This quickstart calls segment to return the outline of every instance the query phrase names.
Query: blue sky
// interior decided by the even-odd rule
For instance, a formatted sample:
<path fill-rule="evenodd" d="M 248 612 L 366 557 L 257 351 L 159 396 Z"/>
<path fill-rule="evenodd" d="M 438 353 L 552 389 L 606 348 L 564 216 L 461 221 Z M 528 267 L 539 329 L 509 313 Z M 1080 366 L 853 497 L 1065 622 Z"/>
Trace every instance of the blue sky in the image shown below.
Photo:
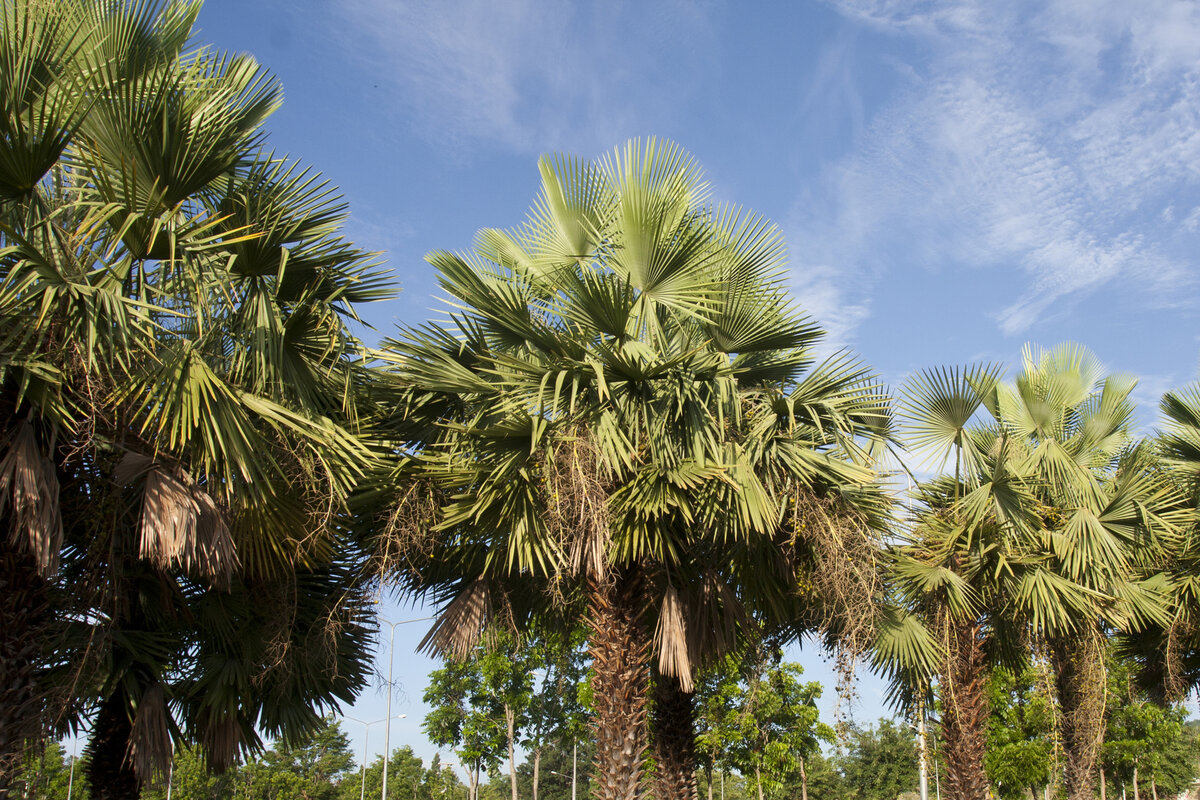
<path fill-rule="evenodd" d="M 982 359 L 1014 363 L 1022 344 L 1079 341 L 1091 347 L 1110 370 L 1137 373 L 1146 429 L 1161 391 L 1195 379 L 1200 365 L 1200 271 L 1200 4 L 1167 0 L 946 1 L 733 2 L 498 0 L 208 0 L 199 18 L 200 40 L 224 50 L 252 53 L 282 81 L 287 100 L 268 125 L 271 145 L 316 167 L 343 190 L 353 212 L 348 234 L 361 246 L 384 251 L 403 293 L 396 301 L 365 313 L 384 335 L 396 321 L 419 322 L 436 313 L 432 272 L 422 258 L 431 249 L 466 249 L 476 229 L 520 223 L 537 190 L 536 158 L 547 151 L 598 157 L 631 137 L 653 135 L 678 141 L 704 165 L 717 200 L 749 207 L 778 223 L 791 247 L 791 285 L 801 303 L 830 331 L 829 347 L 851 347 L 893 384 L 917 368 Z M 419 744 L 420 693 L 429 662 L 408 655 L 420 632 L 398 637 L 397 664 L 410 718 L 393 728 L 393 742 Z M 859 717 L 879 716 L 878 684 L 864 684 Z M 382 718 L 382 696 L 368 691 L 354 715 Z M 827 677 L 814 652 L 801 657 L 811 676 Z M 393 620 L 424 614 L 389 607 Z M 361 726 L 350 726 L 361 750 Z M 375 725 L 371 750 L 383 741 Z"/>

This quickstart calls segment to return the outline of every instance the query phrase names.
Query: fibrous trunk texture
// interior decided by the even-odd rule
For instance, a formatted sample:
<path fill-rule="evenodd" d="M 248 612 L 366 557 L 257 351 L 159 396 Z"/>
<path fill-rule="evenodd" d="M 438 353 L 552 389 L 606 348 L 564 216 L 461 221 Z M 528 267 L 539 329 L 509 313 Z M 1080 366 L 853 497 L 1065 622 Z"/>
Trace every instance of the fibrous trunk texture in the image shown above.
<path fill-rule="evenodd" d="M 657 675 L 655 685 L 652 721 L 656 768 L 656 793 L 658 800 L 698 800 L 698 791 L 695 770 L 694 694 L 683 692 L 676 678 Z"/>
<path fill-rule="evenodd" d="M 638 800 L 643 796 L 642 771 L 648 745 L 646 720 L 649 671 L 649 639 L 644 628 L 641 581 L 636 567 L 613 571 L 604 579 L 590 579 L 589 603 L 590 653 L 593 660 L 596 752 L 594 764 L 594 781 L 591 791 L 592 800 Z"/>
<path fill-rule="evenodd" d="M 1103 742 L 1106 671 L 1104 660 L 1103 634 L 1094 626 L 1076 635 L 1056 638 L 1050 642 L 1051 656 L 1059 702 L 1065 767 L 1065 786 L 1068 800 L 1090 800 L 1094 797 L 1099 753 Z"/>
<path fill-rule="evenodd" d="M 36 666 L 41 660 L 41 648 L 48 611 L 44 582 L 38 575 L 33 557 L 14 548 L 5 535 L 7 527 L 0 519 L 0 797 L 6 797 L 10 786 L 21 764 L 25 743 L 42 739 L 44 732 L 44 700 L 36 682 Z"/>
<path fill-rule="evenodd" d="M 989 787 L 983 763 L 988 707 L 985 686 L 985 664 L 979 625 L 974 622 L 951 623 L 947 661 L 941 677 L 943 700 L 943 744 L 946 769 L 945 790 L 948 800 L 987 800 Z"/>
<path fill-rule="evenodd" d="M 90 763 L 88 774 L 92 788 L 92 800 L 137 800 L 140 794 L 141 784 L 128 757 L 129 744 L 132 732 L 132 724 L 123 695 L 117 692 L 104 700 L 99 709 L 89 745 Z"/>

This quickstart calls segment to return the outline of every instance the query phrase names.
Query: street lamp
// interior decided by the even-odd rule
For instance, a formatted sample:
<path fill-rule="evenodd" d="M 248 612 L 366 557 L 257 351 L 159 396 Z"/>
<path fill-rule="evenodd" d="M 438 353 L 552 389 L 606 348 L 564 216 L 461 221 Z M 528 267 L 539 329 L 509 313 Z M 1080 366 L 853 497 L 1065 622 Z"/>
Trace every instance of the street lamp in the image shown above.
<path fill-rule="evenodd" d="M 387 688 L 386 718 L 383 775 L 381 794 L 381 800 L 386 800 L 388 780 L 388 766 L 390 751 L 390 739 L 391 703 L 393 691 L 394 640 L 395 630 L 398 625 L 433 619 L 433 616 L 409 619 L 395 622 L 388 622 L 381 619 L 382 624 L 390 627 L 389 652 L 389 666 Z"/>
<path fill-rule="evenodd" d="M 71 800 L 73 789 L 73 778 L 77 759 L 78 741 L 77 737 L 73 739 L 72 756 L 69 777 L 67 800 Z"/>
<path fill-rule="evenodd" d="M 363 757 L 360 768 L 361 782 L 360 800 L 365 800 L 365 765 L 367 758 L 369 735 L 369 726 L 386 721 L 387 718 L 370 721 L 363 720 L 347 715 L 343 715 L 343 719 L 345 719 L 356 722 L 364 726 L 364 748 Z M 396 717 L 402 719 L 408 716 L 405 714 L 401 714 Z M 385 765 L 388 757 L 385 753 Z"/>

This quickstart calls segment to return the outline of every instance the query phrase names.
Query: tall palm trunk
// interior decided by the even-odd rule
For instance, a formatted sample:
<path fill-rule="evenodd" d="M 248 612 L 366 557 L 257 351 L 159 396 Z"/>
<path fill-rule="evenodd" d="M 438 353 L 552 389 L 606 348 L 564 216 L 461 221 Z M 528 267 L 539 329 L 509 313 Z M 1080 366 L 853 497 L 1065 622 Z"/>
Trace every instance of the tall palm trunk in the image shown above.
<path fill-rule="evenodd" d="M 1051 657 L 1060 709 L 1065 767 L 1065 786 L 1068 800 L 1090 800 L 1094 795 L 1099 755 L 1103 740 L 1105 687 L 1106 678 L 1102 632 L 1094 625 L 1079 633 L 1050 640 Z"/>
<path fill-rule="evenodd" d="M 7 529 L 6 520 L 0 519 L 0 797 L 4 797 L 21 765 L 25 742 L 40 739 L 44 733 L 43 698 L 36 685 L 36 667 L 41 655 L 40 649 L 48 613 L 45 584 L 39 576 L 33 557 L 14 548 L 6 535 Z"/>
<path fill-rule="evenodd" d="M 950 623 L 948 659 L 941 676 L 943 699 L 943 746 L 946 769 L 946 795 L 949 800 L 987 800 L 989 787 L 983 764 L 988 708 L 985 687 L 985 667 L 980 626 L 974 621 Z"/>
<path fill-rule="evenodd" d="M 88 775 L 92 789 L 92 800 L 137 800 L 141 790 L 141 781 L 136 774 L 128 757 L 128 750 L 132 732 L 132 721 L 129 716 L 127 703 L 122 692 L 116 692 L 104 699 L 99 709 L 88 748 L 90 759 Z"/>
<path fill-rule="evenodd" d="M 642 580 L 637 566 L 614 570 L 606 580 L 590 579 L 589 605 L 590 653 L 593 660 L 596 749 L 592 800 L 638 800 L 643 796 L 642 771 L 648 745 L 646 724 L 649 662 L 649 640 L 643 624 Z"/>
<path fill-rule="evenodd" d="M 658 675 L 655 682 L 654 695 L 654 710 L 652 718 L 655 757 L 657 769 L 656 792 L 658 800 L 698 800 L 698 788 L 695 772 L 696 761 L 693 694 L 684 692 L 675 678 Z"/>

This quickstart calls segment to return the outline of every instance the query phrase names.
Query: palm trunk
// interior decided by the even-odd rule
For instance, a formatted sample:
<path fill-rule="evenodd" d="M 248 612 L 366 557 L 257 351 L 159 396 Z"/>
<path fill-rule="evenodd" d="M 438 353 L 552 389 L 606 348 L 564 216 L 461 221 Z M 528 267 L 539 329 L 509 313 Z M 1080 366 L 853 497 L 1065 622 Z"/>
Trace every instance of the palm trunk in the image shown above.
<path fill-rule="evenodd" d="M 38 576 L 34 559 L 26 553 L 17 551 L 7 539 L 8 518 L 0 518 L 0 797 L 5 797 L 20 768 L 25 742 L 41 740 L 44 735 L 43 698 L 36 685 L 36 668 L 41 659 L 41 647 L 48 614 L 44 581 Z"/>
<path fill-rule="evenodd" d="M 949 643 L 949 656 L 941 677 L 943 699 L 943 742 L 944 758 L 947 769 L 947 799 L 952 800 L 985 800 L 988 796 L 988 783 L 983 764 L 988 708 L 985 686 L 985 668 L 980 627 L 975 621 L 951 624 L 951 639 Z"/>
<path fill-rule="evenodd" d="M 642 583 L 637 567 L 615 571 L 607 580 L 590 579 L 589 605 L 590 652 L 593 662 L 596 753 L 591 797 L 595 800 L 639 800 L 643 797 L 642 770 L 648 745 L 646 725 L 649 663 L 649 640 L 643 625 Z"/>
<path fill-rule="evenodd" d="M 1067 800 L 1090 800 L 1094 797 L 1097 768 L 1104 730 L 1105 671 L 1102 633 L 1094 627 L 1079 634 L 1050 640 L 1051 656 L 1060 708 Z"/>
<path fill-rule="evenodd" d="M 103 700 L 99 710 L 88 747 L 91 759 L 88 771 L 93 800 L 138 800 L 142 785 L 127 757 L 132 728 L 132 721 L 129 716 L 123 694 L 116 692 Z"/>
<path fill-rule="evenodd" d="M 653 722 L 655 755 L 657 770 L 657 800 L 698 800 L 698 790 L 695 771 L 694 695 L 682 691 L 677 679 L 659 675 L 656 680 Z"/>

